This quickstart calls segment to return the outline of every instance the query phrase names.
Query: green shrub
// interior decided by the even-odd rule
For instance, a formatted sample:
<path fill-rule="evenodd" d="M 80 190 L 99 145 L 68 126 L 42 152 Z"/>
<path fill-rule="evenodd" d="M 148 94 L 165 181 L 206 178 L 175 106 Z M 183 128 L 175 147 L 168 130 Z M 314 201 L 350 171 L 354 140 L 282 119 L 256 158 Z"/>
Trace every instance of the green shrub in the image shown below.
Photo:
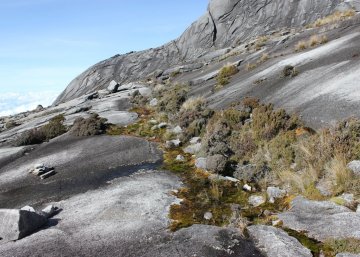
<path fill-rule="evenodd" d="M 279 132 L 284 131 L 293 130 L 302 125 L 300 121 L 297 116 L 292 115 L 292 116 L 288 115 L 283 109 L 274 110 L 273 104 L 263 104 L 254 109 L 253 114 L 253 119 L 252 128 L 254 132 L 255 139 L 260 140 L 270 140 L 276 136 Z"/>
<path fill-rule="evenodd" d="M 27 145 L 40 144 L 44 142 L 59 136 L 67 132 L 67 128 L 63 123 L 65 119 L 63 115 L 62 114 L 56 116 L 49 121 L 49 123 L 39 128 L 35 128 L 25 132 L 18 137 L 15 142 L 15 145 L 20 146 Z"/>
<path fill-rule="evenodd" d="M 177 113 L 180 109 L 183 104 L 186 100 L 187 99 L 188 91 L 189 90 L 187 86 L 179 84 L 175 85 L 173 85 L 168 88 L 164 88 L 159 92 L 157 92 L 158 96 L 158 103 L 157 107 L 158 111 L 173 114 Z"/>
<path fill-rule="evenodd" d="M 106 132 L 107 125 L 106 122 L 107 120 L 98 116 L 98 114 L 92 114 L 92 116 L 86 119 L 82 118 L 77 118 L 74 123 L 72 129 L 71 127 L 70 134 L 71 134 L 75 136 L 91 136 L 103 134 Z"/>
<path fill-rule="evenodd" d="M 298 71 L 294 66 L 290 65 L 286 65 L 283 69 L 281 77 L 283 78 L 290 77 L 294 77 L 298 75 L 299 73 Z"/>
<path fill-rule="evenodd" d="M 224 66 L 219 72 L 216 79 L 217 80 L 217 84 L 223 86 L 229 83 L 229 79 L 232 78 L 230 77 L 238 73 L 239 71 L 236 66 L 232 65 L 226 65 L 228 66 Z"/>
<path fill-rule="evenodd" d="M 11 129 L 19 125 L 15 122 L 16 121 L 11 120 L 7 122 L 6 121 L 5 127 L 7 130 Z"/>
<path fill-rule="evenodd" d="M 64 116 L 60 114 L 51 119 L 49 123 L 43 126 L 41 129 L 43 132 L 45 136 L 45 140 L 49 140 L 63 134 L 67 132 L 67 127 L 62 123 L 65 121 L 65 117 Z"/>

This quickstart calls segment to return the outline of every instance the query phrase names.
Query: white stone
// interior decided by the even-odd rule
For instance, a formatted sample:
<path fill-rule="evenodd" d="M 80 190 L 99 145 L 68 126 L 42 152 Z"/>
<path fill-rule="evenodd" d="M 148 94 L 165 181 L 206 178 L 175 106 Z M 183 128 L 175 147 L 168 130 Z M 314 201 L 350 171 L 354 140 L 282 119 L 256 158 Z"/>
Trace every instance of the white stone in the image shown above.
<path fill-rule="evenodd" d="M 360 161 L 358 160 L 353 160 L 355 161 L 350 162 L 347 167 L 353 171 L 355 175 L 360 176 Z"/>
<path fill-rule="evenodd" d="M 180 155 L 179 154 L 176 158 L 176 161 L 180 161 L 181 162 L 185 161 L 185 160 L 184 156 Z"/>
<path fill-rule="evenodd" d="M 251 192 L 252 188 L 252 187 L 247 184 L 246 184 L 243 186 L 243 190 Z"/>
<path fill-rule="evenodd" d="M 165 128 L 169 125 L 165 122 L 163 122 L 157 125 L 157 127 L 161 129 L 161 128 Z"/>
<path fill-rule="evenodd" d="M 207 158 L 199 157 L 201 158 L 197 158 L 195 161 L 195 166 L 200 169 L 206 169 L 206 164 Z"/>
<path fill-rule="evenodd" d="M 270 203 L 274 203 L 276 199 L 285 197 L 287 193 L 285 190 L 281 190 L 280 188 L 276 187 L 268 187 L 267 189 L 267 193 L 269 200 Z"/>
<path fill-rule="evenodd" d="M 250 196 L 248 200 L 249 204 L 255 207 L 257 207 L 265 203 L 266 201 L 264 197 L 263 196 L 253 195 L 251 196 Z"/>
<path fill-rule="evenodd" d="M 211 212 L 206 212 L 204 215 L 204 219 L 209 220 L 210 220 L 214 217 L 213 216 Z"/>
<path fill-rule="evenodd" d="M 20 209 L 21 210 L 32 212 L 35 212 L 35 209 L 33 207 L 29 206 L 25 206 Z"/>
<path fill-rule="evenodd" d="M 201 142 L 201 138 L 199 137 L 194 137 L 190 140 L 190 144 L 196 144 Z"/>
<path fill-rule="evenodd" d="M 201 143 L 197 143 L 197 144 L 187 146 L 184 150 L 185 153 L 194 154 L 198 154 L 196 153 L 200 152 L 202 146 Z"/>
<path fill-rule="evenodd" d="M 172 129 L 172 132 L 177 135 L 182 133 L 183 131 L 181 127 L 180 126 L 176 126 L 176 127 Z"/>
<path fill-rule="evenodd" d="M 154 107 L 158 105 L 158 101 L 157 98 L 153 98 L 150 102 L 149 105 L 152 107 Z"/>

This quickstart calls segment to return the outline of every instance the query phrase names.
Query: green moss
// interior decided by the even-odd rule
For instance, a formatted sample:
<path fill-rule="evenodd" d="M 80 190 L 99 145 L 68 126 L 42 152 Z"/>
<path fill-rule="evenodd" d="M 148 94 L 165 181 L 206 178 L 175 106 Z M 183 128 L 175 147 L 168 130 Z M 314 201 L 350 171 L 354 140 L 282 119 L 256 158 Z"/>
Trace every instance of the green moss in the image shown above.
<path fill-rule="evenodd" d="M 360 240 L 358 239 L 352 238 L 349 238 L 345 239 L 330 239 L 326 241 L 325 241 L 323 249 L 325 253 L 326 257 L 334 256 L 339 253 L 343 253 L 346 252 L 356 254 L 360 254 Z"/>
<path fill-rule="evenodd" d="M 306 234 L 302 232 L 298 232 L 287 228 L 283 228 L 288 234 L 288 235 L 293 237 L 297 239 L 300 243 L 311 251 L 314 257 L 319 257 L 322 249 L 323 249 L 323 244 L 320 242 L 314 239 L 309 238 Z"/>

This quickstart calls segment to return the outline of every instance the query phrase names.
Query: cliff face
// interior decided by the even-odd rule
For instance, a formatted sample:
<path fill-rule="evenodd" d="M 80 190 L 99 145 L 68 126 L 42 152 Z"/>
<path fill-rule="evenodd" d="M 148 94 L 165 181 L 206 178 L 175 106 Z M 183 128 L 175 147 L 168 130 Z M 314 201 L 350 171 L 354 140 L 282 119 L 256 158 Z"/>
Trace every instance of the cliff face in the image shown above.
<path fill-rule="evenodd" d="M 278 0 L 211 0 L 206 13 L 195 22 L 177 39 L 158 48 L 122 55 L 118 55 L 94 65 L 74 79 L 57 99 L 55 105 L 93 91 L 105 88 L 112 79 L 122 83 L 140 79 L 150 75 L 170 68 L 177 65 L 196 62 L 198 58 L 210 52 L 227 47 L 234 46 L 252 37 L 265 34 L 270 31 L 287 27 L 297 27 L 314 21 L 318 18 L 332 13 L 341 4 L 342 0 L 294 0 L 290 1 Z"/>

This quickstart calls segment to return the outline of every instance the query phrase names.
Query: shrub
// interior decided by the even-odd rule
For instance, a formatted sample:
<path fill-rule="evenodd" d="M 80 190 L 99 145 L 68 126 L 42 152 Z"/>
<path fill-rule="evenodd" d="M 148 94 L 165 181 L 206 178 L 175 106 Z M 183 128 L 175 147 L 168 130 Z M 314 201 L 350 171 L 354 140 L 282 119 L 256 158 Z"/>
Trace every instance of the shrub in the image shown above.
<path fill-rule="evenodd" d="M 326 36 L 327 35 L 324 35 L 320 37 L 316 35 L 312 35 L 314 36 L 311 36 L 308 43 L 310 47 L 312 47 L 320 44 L 324 44 L 328 42 L 328 40 Z"/>
<path fill-rule="evenodd" d="M 265 47 L 266 42 L 270 39 L 269 38 L 268 36 L 261 36 L 257 38 L 255 42 L 255 50 L 257 50 L 257 51 L 261 49 L 264 45 Z"/>
<path fill-rule="evenodd" d="M 44 142 L 46 138 L 46 137 L 43 132 L 40 128 L 37 128 L 26 131 L 19 136 L 16 140 L 15 142 L 15 146 L 22 146 L 27 145 L 40 144 Z"/>
<path fill-rule="evenodd" d="M 298 75 L 299 73 L 298 71 L 294 66 L 290 65 L 286 65 L 283 69 L 281 77 L 283 78 L 288 77 L 294 77 Z"/>
<path fill-rule="evenodd" d="M 253 114 L 253 121 L 252 126 L 254 133 L 255 139 L 264 140 L 270 140 L 275 137 L 278 133 L 282 131 L 295 130 L 301 123 L 298 118 L 294 115 L 290 116 L 283 109 L 275 110 L 272 104 L 261 104 L 258 108 L 254 109 Z"/>
<path fill-rule="evenodd" d="M 261 56 L 260 60 L 260 64 L 261 63 L 265 62 L 270 59 L 269 55 L 266 53 L 265 53 Z"/>
<path fill-rule="evenodd" d="M 238 73 L 239 71 L 236 66 L 232 65 L 226 65 L 228 66 L 224 66 L 219 72 L 216 79 L 218 85 L 222 85 L 223 86 L 229 83 L 229 79 L 232 78 L 230 77 Z"/>
<path fill-rule="evenodd" d="M 15 127 L 19 125 L 15 122 L 16 121 L 11 120 L 7 122 L 6 121 L 5 128 L 9 130 L 10 129 L 14 128 Z"/>
<path fill-rule="evenodd" d="M 25 132 L 18 137 L 15 142 L 15 145 L 19 146 L 36 144 L 40 144 L 63 134 L 67 132 L 67 128 L 63 123 L 65 119 L 63 115 L 62 114 L 56 116 L 49 121 L 49 123 L 39 128 L 35 128 L 31 130 Z"/>
<path fill-rule="evenodd" d="M 179 84 L 175 85 L 172 85 L 168 88 L 161 89 L 158 93 L 158 103 L 157 107 L 158 111 L 173 114 L 177 113 L 180 109 L 182 105 L 186 100 L 187 99 L 188 91 L 189 90 L 187 86 Z"/>
<path fill-rule="evenodd" d="M 76 119 L 69 133 L 75 136 L 91 136 L 98 135 L 102 134 L 106 132 L 107 125 L 106 122 L 107 120 L 98 116 L 98 114 L 92 114 L 91 117 L 87 118 L 88 119 L 80 118 L 82 117 Z"/>
<path fill-rule="evenodd" d="M 307 43 L 304 41 L 299 41 L 295 46 L 295 51 L 298 52 L 306 49 L 307 47 Z"/>
<path fill-rule="evenodd" d="M 43 126 L 41 129 L 43 132 L 45 136 L 45 140 L 49 140 L 63 134 L 67 132 L 67 127 L 62 123 L 65 121 L 65 117 L 64 116 L 60 114 L 51 119 L 49 123 Z"/>
<path fill-rule="evenodd" d="M 320 27 L 326 25 L 335 23 L 348 19 L 352 17 L 356 14 L 355 10 L 351 9 L 343 12 L 337 11 L 330 15 L 323 18 L 321 18 L 317 20 L 312 24 L 309 25 L 309 27 Z"/>
<path fill-rule="evenodd" d="M 247 63 L 246 68 L 247 71 L 250 71 L 256 68 L 258 66 L 256 64 L 252 63 Z"/>

